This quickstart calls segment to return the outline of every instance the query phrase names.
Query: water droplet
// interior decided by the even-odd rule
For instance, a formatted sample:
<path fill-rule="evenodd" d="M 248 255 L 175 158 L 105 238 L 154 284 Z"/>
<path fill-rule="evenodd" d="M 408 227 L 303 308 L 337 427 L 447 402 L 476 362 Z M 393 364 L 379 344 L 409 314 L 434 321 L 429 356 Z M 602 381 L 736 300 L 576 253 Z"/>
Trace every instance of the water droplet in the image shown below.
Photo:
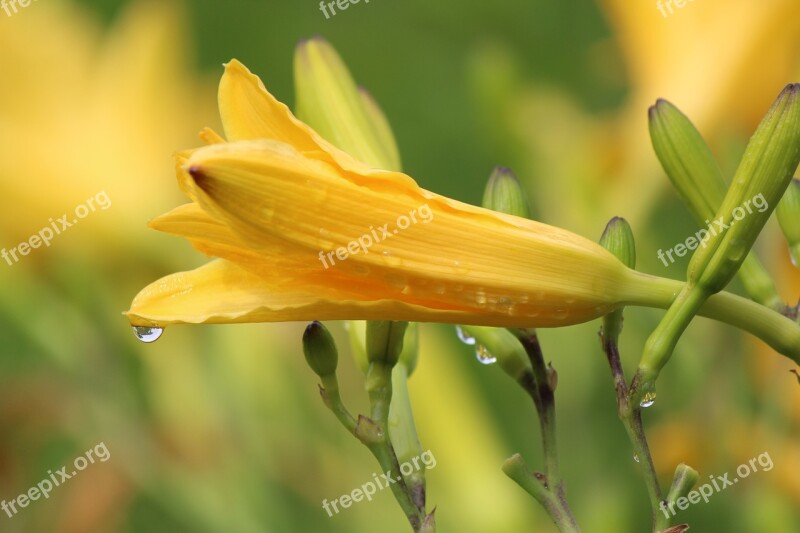
<path fill-rule="evenodd" d="M 441 295 L 446 293 L 446 287 L 444 284 L 440 283 L 435 283 L 433 289 L 434 293 Z"/>
<path fill-rule="evenodd" d="M 639 463 L 640 462 L 639 458 L 637 454 L 635 454 L 634 453 L 633 458 L 635 461 L 635 462 Z"/>
<path fill-rule="evenodd" d="M 645 393 L 640 403 L 640 407 L 647 408 L 653 405 L 656 399 L 656 395 L 655 391 Z"/>
<path fill-rule="evenodd" d="M 352 266 L 352 270 L 354 274 L 364 276 L 368 275 L 370 272 L 370 267 L 364 264 L 354 263 Z"/>
<path fill-rule="evenodd" d="M 485 365 L 489 365 L 495 363 L 497 359 L 487 348 L 479 344 L 476 348 L 476 357 L 479 362 Z"/>
<path fill-rule="evenodd" d="M 513 302 L 510 298 L 506 297 L 501 297 L 494 306 L 497 311 L 510 315 L 514 313 L 515 306 Z"/>
<path fill-rule="evenodd" d="M 462 343 L 472 346 L 476 344 L 475 338 L 470 335 L 463 330 L 460 326 L 456 326 L 456 332 L 458 337 Z"/>
<path fill-rule="evenodd" d="M 271 207 L 264 207 L 261 211 L 262 216 L 264 217 L 266 222 L 270 222 L 273 218 L 275 214 L 275 209 Z"/>
<path fill-rule="evenodd" d="M 479 289 L 476 293 L 475 298 L 476 303 L 481 307 L 485 306 L 487 302 L 487 297 L 485 292 L 483 289 Z"/>
<path fill-rule="evenodd" d="M 555 319 L 561 320 L 566 319 L 569 315 L 569 310 L 566 308 L 561 307 L 563 308 L 555 308 L 553 311 L 553 315 Z"/>
<path fill-rule="evenodd" d="M 385 277 L 385 281 L 392 287 L 397 289 L 404 290 L 408 284 L 405 276 L 394 274 L 387 274 Z"/>
<path fill-rule="evenodd" d="M 163 332 L 162 328 L 149 327 L 143 326 L 132 326 L 133 332 L 137 339 L 145 343 L 150 343 L 154 342 L 160 338 Z"/>

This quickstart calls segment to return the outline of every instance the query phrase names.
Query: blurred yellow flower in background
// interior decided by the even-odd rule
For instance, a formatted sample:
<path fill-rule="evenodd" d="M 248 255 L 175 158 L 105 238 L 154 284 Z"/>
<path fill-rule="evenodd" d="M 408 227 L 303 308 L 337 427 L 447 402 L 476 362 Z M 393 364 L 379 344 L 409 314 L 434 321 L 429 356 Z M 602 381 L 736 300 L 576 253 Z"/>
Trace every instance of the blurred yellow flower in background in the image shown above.
<path fill-rule="evenodd" d="M 71 231 L 71 245 L 63 248 L 77 251 L 78 243 L 101 240 L 106 250 L 146 242 L 137 238 L 140 221 L 171 206 L 176 199 L 165 184 L 170 183 L 169 154 L 178 146 L 187 144 L 196 134 L 196 125 L 213 119 L 209 98 L 211 86 L 188 70 L 187 35 L 180 22 L 185 14 L 173 2 L 146 2 L 132 3 L 106 36 L 99 23 L 81 8 L 66 2 L 41 2 L 4 24 L 0 36 L 0 69 L 6 82 L 0 86 L 0 158 L 6 178 L 0 181 L 0 237 L 4 245 L 13 246 L 57 218 L 104 190 L 114 207 L 83 222 L 80 231 Z"/>

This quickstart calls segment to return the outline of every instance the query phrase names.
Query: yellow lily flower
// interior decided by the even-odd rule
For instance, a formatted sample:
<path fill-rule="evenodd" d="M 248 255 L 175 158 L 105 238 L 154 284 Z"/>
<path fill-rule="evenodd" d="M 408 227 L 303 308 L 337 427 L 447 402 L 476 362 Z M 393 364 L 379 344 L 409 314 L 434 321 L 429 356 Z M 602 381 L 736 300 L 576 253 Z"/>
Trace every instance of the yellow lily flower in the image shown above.
<path fill-rule="evenodd" d="M 325 141 L 267 92 L 260 80 L 236 60 L 228 64 L 220 85 L 219 107 L 228 143 L 207 132 L 212 145 L 180 154 L 178 172 L 180 187 L 195 201 L 153 221 L 152 227 L 186 237 L 202 252 L 222 258 L 194 271 L 172 275 L 151 285 L 137 296 L 128 315 L 135 325 L 162 325 L 185 322 L 193 323 L 375 318 L 494 324 L 557 326 L 581 322 L 604 314 L 642 281 L 596 243 L 561 229 L 467 205 L 423 190 L 406 174 L 371 168 Z M 360 238 L 375 242 L 343 262 L 334 254 Z M 402 230 L 394 225 L 402 217 L 417 221 Z"/>
<path fill-rule="evenodd" d="M 211 145 L 179 154 L 178 179 L 181 189 L 194 201 L 153 220 L 151 227 L 187 238 L 198 250 L 219 259 L 195 270 L 170 275 L 148 286 L 136 296 L 127 315 L 133 326 L 156 327 L 179 323 L 219 323 L 353 319 L 405 320 L 505 326 L 550 327 L 571 325 L 600 317 L 621 304 L 667 307 L 682 284 L 634 272 L 595 242 L 553 226 L 469 205 L 424 190 L 404 173 L 373 168 L 333 146 L 292 115 L 245 66 L 235 60 L 227 65 L 219 87 L 219 109 L 228 143 L 208 129 L 202 136 Z M 713 296 L 702 312 L 756 333 L 784 354 L 800 354 L 800 328 L 779 316 L 764 318 L 762 307 L 726 293 Z"/>

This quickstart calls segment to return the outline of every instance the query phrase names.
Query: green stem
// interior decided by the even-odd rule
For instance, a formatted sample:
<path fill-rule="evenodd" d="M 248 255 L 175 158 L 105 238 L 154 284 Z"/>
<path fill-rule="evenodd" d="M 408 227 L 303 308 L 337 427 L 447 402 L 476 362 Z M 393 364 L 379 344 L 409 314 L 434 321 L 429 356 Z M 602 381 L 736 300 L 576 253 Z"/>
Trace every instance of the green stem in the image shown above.
<path fill-rule="evenodd" d="M 406 366 L 401 360 L 392 371 L 392 398 L 390 406 L 388 424 L 390 441 L 400 464 L 409 463 L 421 456 L 423 452 L 415 426 L 408 388 L 408 371 Z M 424 511 L 426 503 L 426 486 L 425 469 L 416 469 L 404 478 L 416 506 Z"/>
<path fill-rule="evenodd" d="M 325 404 L 333 413 L 340 422 L 350 433 L 355 435 L 356 431 L 356 422 L 354 418 L 347 409 L 343 403 L 339 390 L 338 380 L 335 374 L 330 374 L 332 375 L 321 377 L 322 383 L 320 387 L 320 394 Z"/>
<path fill-rule="evenodd" d="M 604 326 L 601 332 L 601 342 L 609 363 L 614 381 L 618 406 L 618 414 L 630 441 L 634 452 L 634 456 L 641 467 L 650 503 L 654 531 L 658 532 L 670 526 L 669 517 L 664 516 L 660 509 L 663 498 L 660 486 L 644 430 L 641 415 L 641 409 L 638 403 L 632 403 L 627 387 L 619 353 L 617 340 L 620 329 L 618 325 L 622 318 L 609 315 L 604 318 Z"/>
<path fill-rule="evenodd" d="M 756 256 L 755 251 L 751 251 L 741 265 L 737 274 L 743 286 L 746 293 L 755 301 L 778 312 L 783 310 L 785 303 L 778 294 L 774 283 L 770 275 Z"/>
<path fill-rule="evenodd" d="M 750 333 L 761 339 L 777 351 L 800 364 L 800 325 L 783 315 L 753 301 L 724 291 L 711 295 L 698 311 L 698 315 L 725 322 Z M 627 287 L 628 291 L 621 304 L 668 309 L 685 285 L 685 283 L 636 272 L 630 283 Z"/>
<path fill-rule="evenodd" d="M 420 530 L 426 518 L 425 510 L 416 503 L 411 491 L 405 481 L 400 469 L 400 465 L 388 435 L 390 406 L 392 397 L 392 366 L 379 362 L 371 362 L 366 375 L 366 389 L 368 393 L 371 407 L 371 421 L 378 426 L 378 430 L 373 433 L 374 437 L 371 441 L 365 443 L 384 469 L 395 482 L 390 485 L 395 498 L 405 513 L 411 525 L 415 532 Z"/>
<path fill-rule="evenodd" d="M 538 415 L 542 439 L 543 453 L 545 460 L 545 481 L 536 480 L 536 484 L 543 484 L 548 493 L 552 495 L 558 504 L 558 512 L 553 514 L 552 501 L 546 505 L 540 501 L 557 525 L 560 520 L 569 526 L 566 530 L 560 525 L 561 531 L 580 531 L 567 500 L 559 465 L 556 432 L 556 420 L 554 390 L 555 386 L 551 383 L 550 374 L 545 364 L 543 355 L 536 331 L 532 329 L 512 329 L 511 331 L 518 339 L 528 355 L 531 365 L 530 371 L 525 372 L 520 379 L 520 383 L 533 399 Z M 530 492 L 528 488 L 521 484 L 525 490 Z M 514 480 L 520 483 L 519 479 Z"/>
<path fill-rule="evenodd" d="M 544 507 L 555 524 L 562 533 L 580 533 L 581 531 L 574 518 L 557 495 L 534 473 L 530 471 L 522 458 L 518 453 L 505 461 L 502 468 L 505 474 L 533 497 Z"/>

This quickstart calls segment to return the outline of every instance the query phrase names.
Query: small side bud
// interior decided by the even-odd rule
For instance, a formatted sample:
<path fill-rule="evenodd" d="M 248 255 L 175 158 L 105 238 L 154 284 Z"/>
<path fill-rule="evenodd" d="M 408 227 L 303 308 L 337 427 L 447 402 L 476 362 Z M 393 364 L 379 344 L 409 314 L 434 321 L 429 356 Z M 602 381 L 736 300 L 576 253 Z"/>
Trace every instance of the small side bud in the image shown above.
<path fill-rule="evenodd" d="M 366 334 L 366 352 L 369 363 L 381 363 L 393 368 L 398 363 L 403 347 L 404 336 L 409 322 L 390 321 L 371 321 L 367 323 Z"/>
<path fill-rule="evenodd" d="M 635 243 L 632 230 L 629 224 L 624 218 L 614 217 L 608 223 L 598 243 L 608 250 L 629 268 L 635 268 L 636 258 Z M 623 317 L 623 308 L 618 308 L 605 316 L 603 320 L 602 334 L 607 342 L 616 343 L 622 329 Z"/>
<path fill-rule="evenodd" d="M 635 242 L 632 230 L 629 224 L 624 218 L 618 217 L 614 217 L 608 223 L 598 243 L 608 250 L 629 268 L 635 268 L 636 258 Z"/>
<path fill-rule="evenodd" d="M 468 326 L 462 325 L 460 327 L 464 333 L 475 340 L 476 345 L 485 348 L 496 359 L 496 363 L 512 378 L 516 381 L 522 380 L 525 375 L 532 372 L 530 360 L 524 348 L 515 335 L 506 329 L 481 326 Z"/>
<path fill-rule="evenodd" d="M 793 264 L 800 269 L 800 178 L 795 177 L 791 182 L 779 204 L 776 210 L 777 218 L 781 228 L 788 242 L 791 257 Z"/>
<path fill-rule="evenodd" d="M 674 474 L 672 484 L 667 497 L 667 502 L 675 503 L 680 497 L 686 497 L 698 481 L 699 475 L 697 471 L 682 462 L 677 467 Z"/>
<path fill-rule="evenodd" d="M 521 185 L 518 179 L 511 170 L 505 167 L 496 167 L 489 179 L 483 197 L 482 206 L 489 209 L 503 213 L 517 216 L 525 218 L 530 218 L 530 210 Z"/>
<path fill-rule="evenodd" d="M 309 366 L 319 377 L 323 378 L 335 374 L 338 363 L 338 352 L 333 337 L 324 325 L 318 321 L 314 321 L 308 325 L 303 335 L 303 349 L 306 360 Z"/>
<path fill-rule="evenodd" d="M 419 348 L 418 327 L 416 323 L 410 323 L 407 329 L 399 359 L 400 363 L 406 367 L 407 375 L 409 378 L 417 366 L 419 352 Z"/>

